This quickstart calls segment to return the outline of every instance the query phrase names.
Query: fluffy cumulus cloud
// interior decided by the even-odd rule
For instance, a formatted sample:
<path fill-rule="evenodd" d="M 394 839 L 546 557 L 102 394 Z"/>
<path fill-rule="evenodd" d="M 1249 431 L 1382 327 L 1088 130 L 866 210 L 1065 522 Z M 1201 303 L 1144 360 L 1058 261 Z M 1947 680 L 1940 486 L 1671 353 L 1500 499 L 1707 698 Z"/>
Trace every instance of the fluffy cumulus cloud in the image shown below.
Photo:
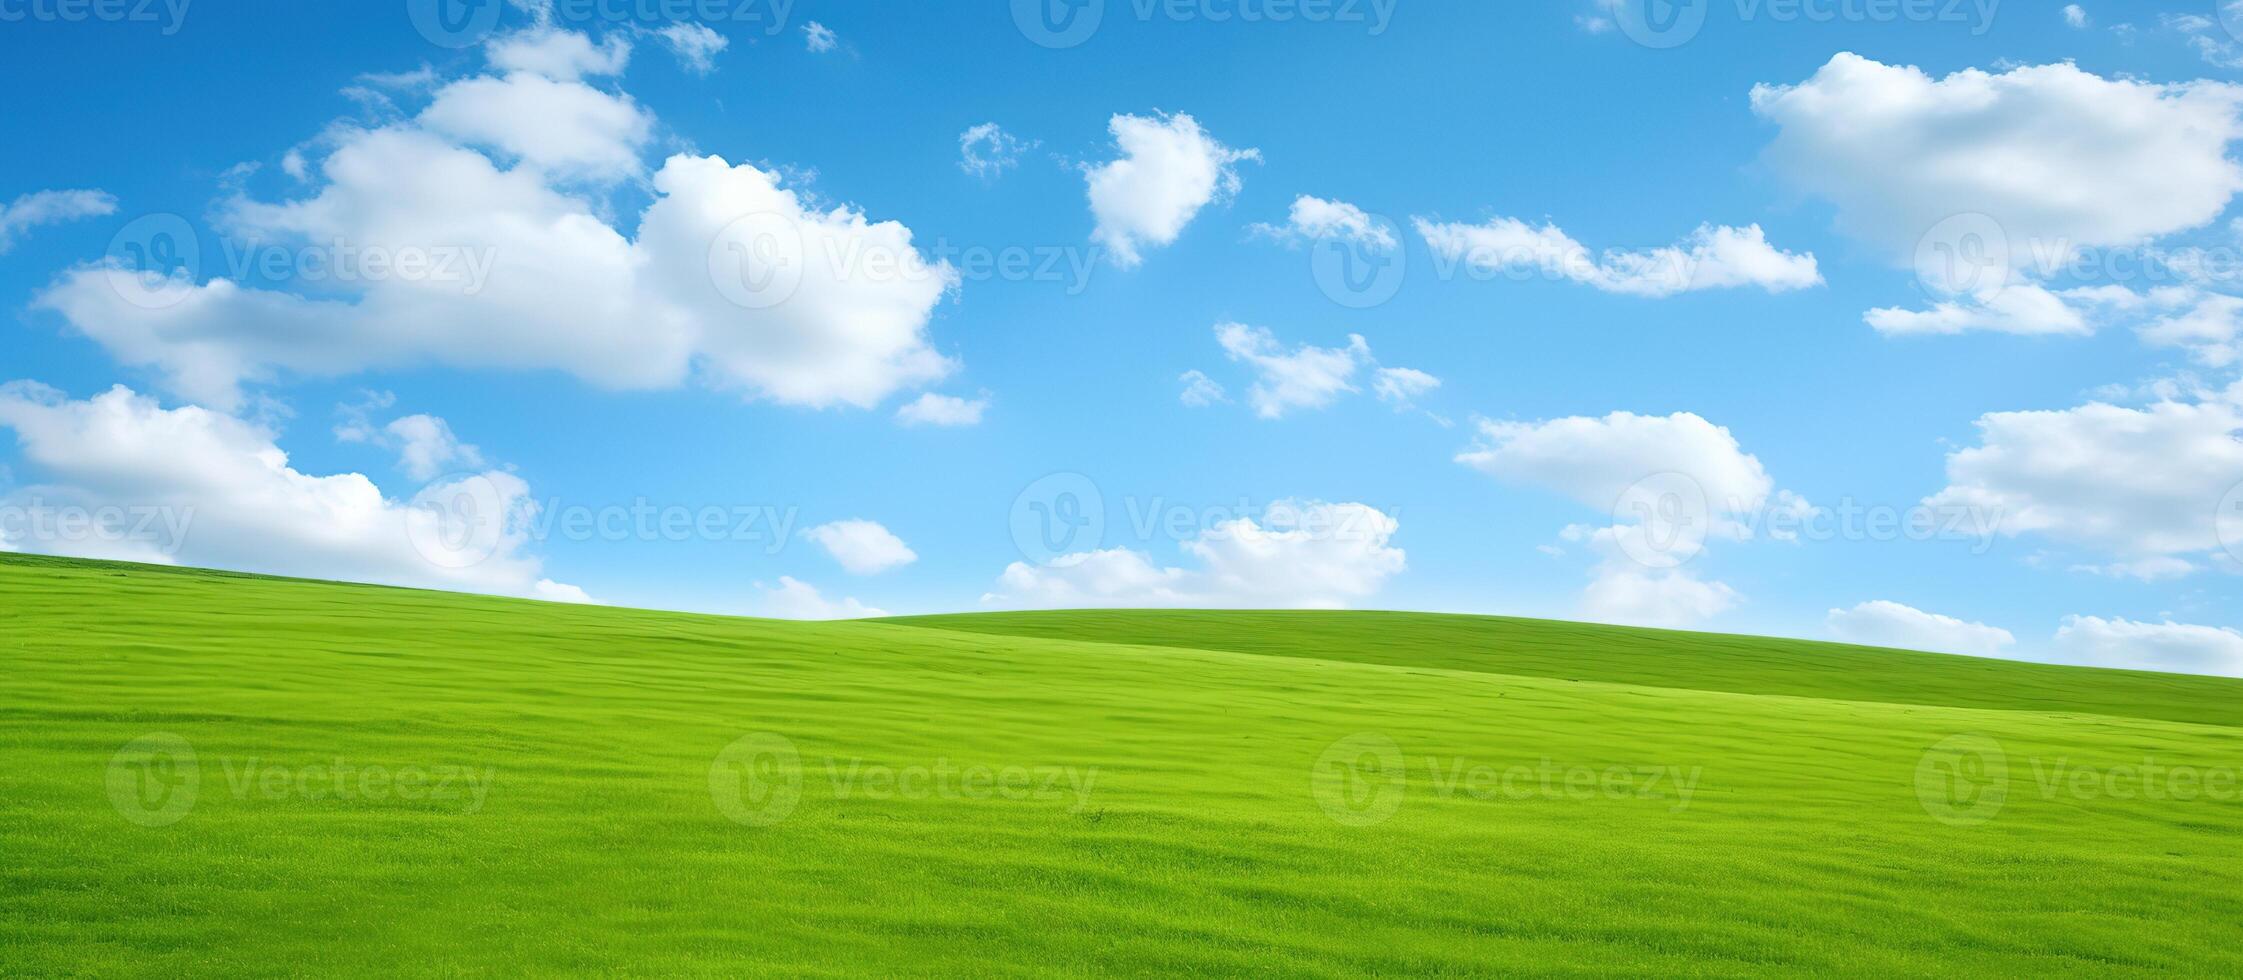
<path fill-rule="evenodd" d="M 486 463 L 479 449 L 460 440 L 445 419 L 425 414 L 406 415 L 378 426 L 366 417 L 367 406 L 348 406 L 345 410 L 350 418 L 335 428 L 338 441 L 376 445 L 398 453 L 400 467 L 412 480 L 429 481 L 448 471 L 484 467 Z M 390 402 L 385 397 L 374 404 L 385 408 Z"/>
<path fill-rule="evenodd" d="M 761 588 L 761 607 L 764 614 L 773 618 L 812 621 L 876 618 L 889 615 L 886 611 L 868 605 L 852 597 L 829 599 L 814 586 L 782 575 L 777 586 Z"/>
<path fill-rule="evenodd" d="M 1777 486 L 1757 457 L 1745 452 L 1730 431 L 1690 412 L 1655 417 L 1619 411 L 1601 418 L 1574 417 L 1534 422 L 1479 420 L 1479 441 L 1456 460 L 1504 481 L 1548 489 L 1611 517 L 1608 526 L 1576 525 L 1565 530 L 1569 539 L 1587 544 L 1600 559 L 1582 601 L 1585 613 L 1594 619 L 1654 626 L 1685 626 L 1733 608 L 1742 598 L 1727 584 L 1702 579 L 1686 567 L 1712 539 L 1742 540 L 1753 536 L 1760 516 L 1780 510 L 1800 517 L 1812 510 L 1804 499 Z"/>
<path fill-rule="evenodd" d="M 1865 601 L 1849 609 L 1831 609 L 1826 620 L 1832 635 L 1845 642 L 1873 646 L 1989 657 L 2002 656 L 2015 645 L 2015 637 L 2007 630 L 1924 611 L 1890 600 Z"/>
<path fill-rule="evenodd" d="M 418 506 L 386 498 L 373 482 L 358 474 L 315 476 L 293 469 L 271 433 L 251 423 L 196 407 L 168 408 L 122 387 L 82 401 L 41 386 L 16 382 L 0 388 L 0 428 L 12 430 L 24 458 L 44 479 L 7 495 L 0 535 L 11 550 L 231 569 L 274 574 L 489 593 L 564 601 L 590 601 L 581 589 L 544 579 L 539 560 L 528 554 L 527 530 L 537 511 L 527 485 L 510 474 L 492 470 L 429 489 Z M 456 502 L 485 517 L 471 527 L 446 527 L 441 516 Z"/>
<path fill-rule="evenodd" d="M 1232 150 L 1204 131 L 1193 117 L 1186 114 L 1143 116 L 1121 114 L 1111 117 L 1109 127 L 1120 157 L 1084 170 L 1090 207 L 1095 223 L 1093 239 L 1105 247 L 1117 264 L 1127 269 L 1141 264 L 1143 248 L 1171 245 L 1203 207 L 1237 193 L 1242 183 L 1235 165 L 1260 158 L 1257 150 Z"/>
<path fill-rule="evenodd" d="M 1350 334 L 1347 346 L 1328 348 L 1305 344 L 1288 349 L 1269 329 L 1225 322 L 1214 327 L 1217 341 L 1231 361 L 1250 368 L 1255 375 L 1246 397 L 1260 418 L 1276 420 L 1296 410 L 1325 408 L 1344 395 L 1360 392 L 1354 381 L 1365 371 L 1371 371 L 1373 388 L 1380 399 L 1403 408 L 1440 386 L 1439 378 L 1411 368 L 1379 368 L 1364 337 Z M 1202 407 L 1227 400 L 1224 387 L 1196 369 L 1181 376 L 1183 404 Z"/>
<path fill-rule="evenodd" d="M 1237 323 L 1218 324 L 1215 334 L 1227 357 L 1253 369 L 1256 378 L 1247 395 L 1258 416 L 1267 419 L 1282 418 L 1288 411 L 1326 407 L 1342 394 L 1358 391 L 1351 382 L 1361 367 L 1370 361 L 1370 349 L 1361 335 L 1350 335 L 1347 347 L 1323 348 L 1305 344 L 1287 351 L 1270 330 Z"/>
<path fill-rule="evenodd" d="M 1391 516 L 1363 504 L 1283 501 L 1272 505 L 1260 520 L 1244 516 L 1221 522 L 1182 545 L 1197 567 L 1160 566 L 1147 554 L 1123 548 L 1070 554 L 1041 565 L 1013 563 L 984 602 L 994 606 L 1048 608 L 1163 607 L 1249 608 L 1340 608 L 1374 595 L 1406 567 L 1405 551 L 1390 544 L 1400 525 Z"/>
<path fill-rule="evenodd" d="M 896 414 L 898 421 L 908 426 L 961 427 L 979 425 L 989 404 L 988 398 L 968 399 L 929 392 L 900 407 Z"/>
<path fill-rule="evenodd" d="M 30 229 L 38 226 L 108 215 L 116 212 L 117 202 L 111 194 L 97 190 L 45 190 L 22 195 L 5 205 L 0 205 L 0 256 L 9 252 L 21 236 Z"/>
<path fill-rule="evenodd" d="M 2227 628 L 2166 622 L 2161 624 L 2085 616 L 2067 616 L 2055 635 L 2055 646 L 2061 655 L 2074 662 L 2091 666 L 2183 673 L 2243 676 L 2243 633 Z"/>
<path fill-rule="evenodd" d="M 1302 195 L 1295 200 L 1290 209 L 1287 222 L 1283 225 L 1257 224 L 1251 228 L 1257 234 L 1292 244 L 1321 240 L 1343 241 L 1374 252 L 1392 251 L 1400 245 L 1392 229 L 1355 205 L 1345 202 Z"/>
<path fill-rule="evenodd" d="M 1877 308 L 1865 315 L 1870 326 L 1889 335 L 1990 331 L 2020 334 L 2085 334 L 2097 326 L 2099 292 L 2054 289 L 2049 280 L 2083 249 L 2137 246 L 2214 221 L 2243 183 L 2243 172 L 2226 150 L 2243 132 L 2243 86 L 2207 81 L 2171 84 L 2098 76 L 2070 64 L 2018 67 L 1997 74 L 1968 69 L 1938 79 L 1918 69 L 1841 53 L 1801 84 L 1755 86 L 1751 100 L 1756 113 L 1780 128 L 1765 157 L 1797 187 L 1834 203 L 1841 229 L 1883 250 L 1896 262 L 1913 262 L 1931 301 L 1925 309 Z"/>
<path fill-rule="evenodd" d="M 2069 64 L 2020 67 L 1998 74 L 1966 69 L 1937 79 L 1914 67 L 1885 64 L 1843 52 L 1797 85 L 1758 85 L 1750 95 L 1754 111 L 1780 129 L 1766 157 L 1787 179 L 1835 204 L 1844 229 L 1903 258 L 1912 256 L 1925 232 L 1956 214 L 1977 213 L 1992 217 L 2011 239 L 2085 246 L 2129 244 L 2211 222 L 2243 184 L 2243 171 L 2227 154 L 2227 145 L 2243 133 L 2243 87 L 2217 82 L 2162 84 L 2124 78 L 2106 79 Z"/>
<path fill-rule="evenodd" d="M 1823 282 L 1814 255 L 1784 252 L 1769 243 L 1761 227 L 1702 226 L 1680 244 L 1641 250 L 1610 250 L 1598 256 L 1553 224 L 1533 226 L 1514 218 L 1497 218 L 1482 224 L 1444 223 L 1420 217 L 1412 223 L 1437 258 L 1491 276 L 1540 276 L 1558 281 L 1571 281 L 1609 292 L 1650 297 L 1662 297 L 1696 290 L 1753 287 L 1779 293 L 1817 286 Z"/>
<path fill-rule="evenodd" d="M 1744 451 L 1730 431 L 1693 413 L 1652 416 L 1617 411 L 1604 417 L 1573 417 L 1535 422 L 1479 420 L 1480 443 L 1457 457 L 1458 461 L 1503 480 L 1548 488 L 1587 506 L 1626 514 L 1658 503 L 1648 495 L 1664 492 L 1657 478 L 1672 474 L 1687 478 L 1716 517 L 1739 518 L 1764 506 L 1775 491 L 1774 482 L 1758 458 Z"/>
<path fill-rule="evenodd" d="M 853 519 L 830 523 L 803 531 L 804 537 L 823 548 L 848 572 L 858 575 L 874 575 L 913 563 L 919 557 L 904 541 L 875 521 Z"/>
<path fill-rule="evenodd" d="M 653 119 L 626 96 L 611 95 L 574 80 L 556 80 L 523 71 L 505 76 L 462 79 L 442 88 L 419 117 L 420 126 L 462 144 L 490 149 L 559 178 L 619 179 L 636 174 L 640 167 L 640 151 L 651 135 Z"/>
<path fill-rule="evenodd" d="M 1733 608 L 1741 600 L 1737 592 L 1725 583 L 1705 580 L 1685 569 L 1656 569 L 1610 562 L 1600 567 L 1581 597 L 1581 612 L 1586 618 L 1600 622 L 1658 628 L 1683 628 L 1701 623 Z"/>
<path fill-rule="evenodd" d="M 560 81 L 574 81 L 587 76 L 613 76 L 622 74 L 628 64 L 632 48 L 627 38 L 615 35 L 596 45 L 588 35 L 544 26 L 527 31 L 495 37 L 487 45 L 486 57 L 493 68 L 506 73 L 529 73 Z"/>
<path fill-rule="evenodd" d="M 909 228 L 807 197 L 773 172 L 711 156 L 674 155 L 649 177 L 653 198 L 630 237 L 602 216 L 604 206 L 566 183 L 592 175 L 615 176 L 636 153 L 636 109 L 619 96 L 528 72 L 459 80 L 437 90 L 423 122 L 334 131 L 314 195 L 278 204 L 236 199 L 222 207 L 223 230 L 237 237 L 318 249 L 345 246 L 332 258 L 363 274 L 300 293 L 253 286 L 222 278 L 167 277 L 110 263 L 83 265 L 60 276 L 36 299 L 126 364 L 153 369 L 173 391 L 223 410 L 240 404 L 244 384 L 426 364 L 469 368 L 561 371 L 608 389 L 665 389 L 697 376 L 713 386 L 792 405 L 871 407 L 894 393 L 940 379 L 956 366 L 929 345 L 928 328 L 937 306 L 958 280 L 955 270 L 918 254 Z M 519 99 L 531 126 L 510 114 L 439 108 Z M 516 124 L 546 134 L 516 137 Z"/>
<path fill-rule="evenodd" d="M 2006 535 L 2037 534 L 2134 562 L 2161 557 L 2177 559 L 2221 550 L 2224 541 L 2243 546 L 2243 514 L 2223 513 L 2222 504 L 2243 481 L 2243 413 L 2225 396 L 2198 401 L 2162 401 L 2139 408 L 2095 402 L 2067 410 L 1990 413 L 1978 419 L 1979 443 L 1952 453 L 1947 460 L 1947 486 L 1927 501 L 1931 506 L 1974 509 L 1980 526 L 1998 527 Z M 2157 577 L 2169 577 L 2175 566 L 2168 561 L 2153 567 Z"/>

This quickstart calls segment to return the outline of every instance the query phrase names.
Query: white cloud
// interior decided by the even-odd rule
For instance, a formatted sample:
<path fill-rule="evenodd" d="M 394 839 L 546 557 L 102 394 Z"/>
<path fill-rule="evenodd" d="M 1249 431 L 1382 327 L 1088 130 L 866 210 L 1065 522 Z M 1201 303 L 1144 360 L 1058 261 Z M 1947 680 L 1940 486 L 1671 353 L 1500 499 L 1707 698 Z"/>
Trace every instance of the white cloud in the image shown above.
<path fill-rule="evenodd" d="M 895 417 L 904 425 L 917 426 L 923 425 L 949 427 L 971 426 L 980 424 L 990 401 L 986 398 L 971 400 L 929 392 L 922 394 L 919 398 L 900 407 Z"/>
<path fill-rule="evenodd" d="M 192 406 L 169 410 L 123 387 L 77 402 L 43 386 L 20 382 L 0 387 L 0 426 L 13 430 L 24 458 L 49 481 L 18 490 L 7 499 L 13 511 L 27 515 L 122 512 L 117 534 L 9 532 L 13 550 L 231 569 L 273 574 L 490 593 L 567 601 L 589 601 L 579 589 L 545 580 L 539 560 L 526 554 L 526 529 L 538 507 L 520 478 L 491 471 L 432 488 L 423 500 L 473 502 L 483 520 L 463 534 L 445 534 L 433 511 L 386 499 L 374 483 L 357 473 L 315 477 L 292 468 L 270 432 L 247 422 Z M 146 528 L 137 527 L 141 515 L 156 516 Z"/>
<path fill-rule="evenodd" d="M 346 420 L 334 429 L 338 441 L 374 445 L 398 452 L 400 466 L 411 479 L 426 482 L 454 468 L 480 468 L 487 465 L 478 448 L 460 441 L 444 418 L 421 414 L 400 417 L 382 426 L 376 426 L 368 416 L 372 410 L 391 407 L 394 397 L 381 392 L 371 396 L 365 404 L 340 406 Z"/>
<path fill-rule="evenodd" d="M 1581 600 L 1582 615 L 1594 621 L 1658 628 L 1685 628 L 1716 616 L 1738 605 L 1741 597 L 1726 583 L 1702 580 L 1685 569 L 1655 569 L 1610 560 L 1599 566 Z"/>
<path fill-rule="evenodd" d="M 1186 406 L 1198 408 L 1228 401 L 1225 388 L 1197 369 L 1184 372 L 1178 379 L 1183 385 L 1179 400 Z"/>
<path fill-rule="evenodd" d="M 1259 417 L 1276 420 L 1292 409 L 1326 407 L 1341 394 L 1358 390 L 1350 383 L 1357 370 L 1372 360 L 1368 345 L 1360 335 L 1351 335 L 1346 348 L 1325 348 L 1303 345 L 1288 353 L 1268 329 L 1227 322 L 1216 327 L 1217 339 L 1230 359 L 1253 367 L 1258 377 L 1247 394 Z"/>
<path fill-rule="evenodd" d="M 1235 164 L 1260 158 L 1257 150 L 1233 150 L 1206 134 L 1192 116 L 1185 114 L 1149 117 L 1117 114 L 1108 123 L 1121 157 L 1084 170 L 1090 206 L 1096 225 L 1092 238 L 1109 249 L 1116 263 L 1126 269 L 1142 263 L 1141 248 L 1172 244 L 1204 206 L 1235 194 L 1242 185 Z"/>
<path fill-rule="evenodd" d="M 838 600 L 827 600 L 815 586 L 782 575 L 777 588 L 762 588 L 762 599 L 764 612 L 773 618 L 812 621 L 877 618 L 889 615 L 886 611 L 869 606 L 854 598 L 845 597 Z"/>
<path fill-rule="evenodd" d="M 806 48 L 813 53 L 825 53 L 834 50 L 838 43 L 837 35 L 831 29 L 816 21 L 811 21 L 804 28 Z"/>
<path fill-rule="evenodd" d="M 156 369 L 169 389 L 226 410 L 240 403 L 242 385 L 293 375 L 327 377 L 424 363 L 463 368 L 562 371 L 611 390 L 668 388 L 696 375 L 713 386 L 792 405 L 872 407 L 897 391 L 939 380 L 956 366 L 929 346 L 927 330 L 939 302 L 958 282 L 957 270 L 919 255 L 908 227 L 805 198 L 774 173 L 715 157 L 673 156 L 651 178 L 653 201 L 639 218 L 635 240 L 599 216 L 601 205 L 549 183 L 535 168 L 502 169 L 489 158 L 414 125 L 337 132 L 316 195 L 280 204 L 229 201 L 223 222 L 240 237 L 421 255 L 431 261 L 413 276 L 401 260 L 388 274 L 301 295 L 228 281 L 164 280 L 109 266 L 87 264 L 66 272 L 36 298 L 126 364 Z"/>
<path fill-rule="evenodd" d="M 2006 535 L 2036 533 L 2131 560 L 2213 551 L 2221 548 L 2220 500 L 2243 480 L 2243 416 L 2232 403 L 2216 400 L 2193 403 L 2166 401 L 2136 409 L 2095 402 L 2068 410 L 1991 413 L 1979 418 L 1980 444 L 1953 452 L 1947 459 L 1948 485 L 1925 502 L 1934 508 L 1972 508 L 1980 526 L 1998 527 Z"/>
<path fill-rule="evenodd" d="M 903 541 L 879 523 L 867 520 L 856 519 L 833 522 L 803 531 L 804 537 L 824 548 L 848 572 L 858 575 L 873 575 L 914 563 L 919 556 Z"/>
<path fill-rule="evenodd" d="M 1339 608 L 1377 593 L 1391 577 L 1406 569 L 1406 553 L 1389 544 L 1399 525 L 1393 518 L 1364 504 L 1281 501 L 1271 505 L 1260 521 L 1244 516 L 1216 524 L 1182 547 L 1200 563 L 1197 569 L 1161 567 L 1143 553 L 1120 548 L 1067 555 L 1042 565 L 1012 563 L 999 578 L 999 592 L 984 598 L 991 605 L 1044 608 L 1175 607 L 1244 608 Z"/>
<path fill-rule="evenodd" d="M 495 69 L 504 72 L 527 72 L 557 81 L 574 81 L 586 76 L 613 76 L 623 74 L 632 51 L 629 41 L 621 36 L 611 37 L 597 46 L 584 34 L 541 27 L 492 39 L 486 47 L 486 58 Z"/>
<path fill-rule="evenodd" d="M 1424 395 L 1438 388 L 1441 384 L 1440 379 L 1425 372 L 1407 368 L 1380 368 L 1374 373 L 1373 390 L 1381 401 L 1401 407 L 1407 407 Z"/>
<path fill-rule="evenodd" d="M 1823 283 L 1813 254 L 1783 252 L 1770 245 L 1758 224 L 1742 228 L 1702 225 L 1680 244 L 1644 250 L 1611 250 L 1598 257 L 1552 223 L 1536 228 L 1514 218 L 1497 218 L 1483 224 L 1441 223 L 1420 216 L 1412 222 L 1438 259 L 1462 264 L 1487 274 L 1536 275 L 1588 285 L 1603 291 L 1648 297 L 1663 297 L 1685 292 L 1718 288 L 1755 287 L 1778 293 L 1813 287 Z"/>
<path fill-rule="evenodd" d="M 524 72 L 498 78 L 484 77 L 465 79 L 443 87 L 419 118 L 420 125 L 460 143 L 495 149 L 559 177 L 616 180 L 637 174 L 641 166 L 639 152 L 651 136 L 653 120 L 627 96 L 607 94 L 575 81 L 559 81 Z"/>
<path fill-rule="evenodd" d="M 101 190 L 44 190 L 19 196 L 10 203 L 0 207 L 0 256 L 8 253 L 23 233 L 37 226 L 112 214 L 116 211 L 118 201 L 111 195 Z"/>
<path fill-rule="evenodd" d="M 2077 663 L 2102 667 L 2243 677 L 2243 634 L 2228 628 L 2168 623 L 2158 624 L 2084 616 L 2067 616 L 2055 635 L 2056 648 L 2064 655 Z"/>
<path fill-rule="evenodd" d="M 1775 484 L 1757 457 L 1745 452 L 1729 430 L 1692 413 L 1652 416 L 1617 411 L 1602 418 L 1572 417 L 1529 423 L 1479 419 L 1480 444 L 1456 457 L 1458 461 L 1506 481 L 1531 484 L 1554 490 L 1586 506 L 1622 515 L 1657 506 L 1658 478 L 1669 473 L 1683 476 L 1700 493 L 1714 517 L 1740 518 L 1763 507 L 1775 492 Z"/>
<path fill-rule="evenodd" d="M 2243 297 L 2219 294 L 2203 294 L 2191 292 L 2185 309 L 2145 325 L 2139 332 L 2142 340 L 2155 346 L 2187 349 L 2198 363 L 2214 368 L 2228 367 L 2243 359 L 2243 351 L 2236 342 L 2243 332 Z"/>
<path fill-rule="evenodd" d="M 2008 630 L 1919 610 L 1896 602 L 1879 600 L 1861 603 L 1850 609 L 1831 609 L 1826 620 L 1833 635 L 1846 642 L 1864 645 L 1989 657 L 2004 656 L 2016 640 Z"/>
<path fill-rule="evenodd" d="M 715 57 L 729 46 L 728 39 L 705 25 L 680 22 L 652 32 L 677 58 L 684 69 L 691 74 L 708 75 L 715 70 Z"/>
<path fill-rule="evenodd" d="M 962 132 L 959 137 L 960 167 L 966 173 L 987 180 L 994 180 L 1006 170 L 1017 166 L 1020 154 L 1036 145 L 1032 142 L 1025 142 L 1004 131 L 997 123 L 990 122 L 973 126 Z"/>
<path fill-rule="evenodd" d="M 2068 4 L 2060 11 L 2067 26 L 2076 29 L 2083 29 L 2090 25 L 2090 19 L 2086 11 L 2078 4 Z"/>
<path fill-rule="evenodd" d="M 1813 509 L 1804 499 L 1777 487 L 1757 457 L 1745 452 L 1730 432 L 1690 412 L 1654 417 L 1618 411 L 1602 418 L 1574 417 L 1530 423 L 1478 420 L 1479 442 L 1455 459 L 1504 481 L 1545 487 L 1610 517 L 1609 527 L 1574 526 L 1565 530 L 1568 540 L 1587 542 L 1600 559 L 1581 601 L 1586 615 L 1602 621 L 1678 628 L 1709 618 L 1736 606 L 1742 597 L 1726 583 L 1704 580 L 1680 566 L 1696 559 L 1710 538 L 1741 540 L 1751 537 L 1764 511 L 1802 517 Z"/>
<path fill-rule="evenodd" d="M 460 442 L 444 419 L 423 414 L 400 417 L 391 422 L 385 430 L 396 443 L 402 466 L 407 474 L 417 480 L 431 480 L 453 466 L 482 466 L 482 458 L 477 447 Z"/>
<path fill-rule="evenodd" d="M 1890 307 L 1873 309 L 1864 314 L 1864 321 L 1884 335 L 1952 335 L 1976 330 L 2024 335 L 2086 335 L 2095 330 L 2086 317 L 2062 297 L 2038 285 L 2021 283 L 1980 294 L 1966 294 L 1953 300 L 1942 300 L 1922 312 Z"/>
<path fill-rule="evenodd" d="M 1257 224 L 1251 227 L 1255 233 L 1290 243 L 1330 239 L 1352 243 L 1371 251 L 1392 251 L 1400 244 L 1390 229 L 1356 206 L 1345 202 L 1301 195 L 1291 205 L 1287 224 L 1281 225 Z"/>
<path fill-rule="evenodd" d="M 2011 257 L 2021 262 L 2039 246 L 2079 247 L 2135 244 L 2155 236 L 2203 225 L 2216 217 L 2243 183 L 2243 169 L 2227 156 L 2227 146 L 2243 132 L 2243 87 L 2208 81 L 2173 84 L 2103 78 L 2068 64 L 2021 67 L 1998 74 L 1969 69 L 1936 79 L 1913 67 L 1887 65 L 1843 52 L 1798 85 L 1757 85 L 1750 96 L 1755 113 L 1780 127 L 1766 159 L 1797 186 L 1834 202 L 1842 228 L 1906 262 L 1925 235 L 1951 216 L 1974 213 L 1990 216 L 2007 235 Z"/>

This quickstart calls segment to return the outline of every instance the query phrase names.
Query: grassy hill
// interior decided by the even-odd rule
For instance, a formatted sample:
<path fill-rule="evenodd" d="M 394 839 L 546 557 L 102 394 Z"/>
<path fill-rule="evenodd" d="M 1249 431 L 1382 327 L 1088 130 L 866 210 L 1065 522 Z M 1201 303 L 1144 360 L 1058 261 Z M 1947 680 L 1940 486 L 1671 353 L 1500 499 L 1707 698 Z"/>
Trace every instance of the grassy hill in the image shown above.
<path fill-rule="evenodd" d="M 181 570 L 0 556 L 0 971 L 12 974 L 239 972 L 1027 973 L 1192 972 L 2085 973 L 2243 970 L 2242 728 L 2238 682 L 2038 666 L 1792 642 L 1475 618 L 1335 613 L 1072 613 L 813 625 L 582 607 Z"/>

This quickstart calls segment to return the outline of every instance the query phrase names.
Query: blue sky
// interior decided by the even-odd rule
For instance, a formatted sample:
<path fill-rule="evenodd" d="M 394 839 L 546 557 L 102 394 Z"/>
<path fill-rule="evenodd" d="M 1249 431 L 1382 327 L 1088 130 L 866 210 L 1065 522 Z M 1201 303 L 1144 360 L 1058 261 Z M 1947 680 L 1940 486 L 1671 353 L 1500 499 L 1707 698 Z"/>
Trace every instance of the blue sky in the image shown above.
<path fill-rule="evenodd" d="M 2224 491 L 2241 482 L 2233 359 L 2238 44 L 2212 6 L 1709 2 L 1702 26 L 1652 38 L 1637 3 L 1279 5 L 1098 3 L 1095 31 L 1055 48 L 1001 3 L 648 4 L 636 20 L 490 1 L 497 21 L 457 46 L 431 41 L 440 3 L 112 9 L 0 1 L 0 75 L 15 91 L 0 170 L 0 300 L 9 308 L 0 411 L 4 547 L 745 614 L 903 613 L 1051 605 L 1339 605 L 1596 619 L 2164 669 L 2243 673 Z M 724 302 L 723 237 L 774 207 L 807 264 L 838 254 L 951 262 L 951 276 L 826 268 L 786 294 Z M 429 557 L 412 532 L 416 502 L 461 500 L 503 519 L 474 562 Z M 309 266 L 373 252 L 486 262 L 468 281 L 379 270 L 342 282 Z M 1348 254 L 1403 270 L 1390 299 L 1337 303 L 1317 265 Z M 633 510 L 727 516 L 686 532 L 570 533 L 559 516 Z M 1983 217 L 2011 247 L 1996 289 L 1915 261 L 1954 253 L 1981 262 Z M 1930 538 L 1833 525 L 1851 510 L 1975 520 Z M 60 513 L 183 517 L 178 535 L 61 529 Z M 1105 534 L 1028 540 L 1070 488 Z M 198 260 L 149 271 L 146 249 L 190 228 Z M 1633 546 L 1675 523 L 1686 549 Z M 1195 370 L 1221 397 L 1185 397 Z M 2093 261 L 2052 271 L 2050 248 Z"/>

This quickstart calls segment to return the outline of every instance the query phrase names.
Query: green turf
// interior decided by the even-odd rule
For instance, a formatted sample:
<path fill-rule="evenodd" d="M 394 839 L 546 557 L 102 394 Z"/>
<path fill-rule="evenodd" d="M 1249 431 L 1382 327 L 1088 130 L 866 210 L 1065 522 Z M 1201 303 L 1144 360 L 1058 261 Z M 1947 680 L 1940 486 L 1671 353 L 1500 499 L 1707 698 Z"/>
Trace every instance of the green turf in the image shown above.
<path fill-rule="evenodd" d="M 0 972 L 11 974 L 359 973 L 916 974 L 1240 973 L 2079 974 L 2243 971 L 2243 807 L 2233 799 L 2110 799 L 2139 781 L 2043 782 L 2151 761 L 2205 778 L 2243 764 L 2234 682 L 1955 660 L 1820 645 L 1502 621 L 1346 614 L 1112 614 L 814 625 L 567 606 L 130 566 L 0 556 Z M 733 786 L 726 746 L 756 735 L 798 752 L 800 798 L 782 820 Z M 1944 780 L 1920 781 L 1927 748 L 1964 733 L 2001 748 L 2009 778 L 1980 774 L 1978 804 L 1954 808 Z M 315 772 L 374 768 L 452 780 L 445 796 L 323 792 Z M 158 734 L 186 745 L 167 798 L 125 746 Z M 883 780 L 917 767 L 1027 775 L 1013 790 Z M 1690 782 L 1605 793 L 1595 779 L 1679 770 Z M 200 774 L 191 807 L 176 808 L 185 772 Z M 785 766 L 763 766 L 764 786 L 787 786 Z"/>

